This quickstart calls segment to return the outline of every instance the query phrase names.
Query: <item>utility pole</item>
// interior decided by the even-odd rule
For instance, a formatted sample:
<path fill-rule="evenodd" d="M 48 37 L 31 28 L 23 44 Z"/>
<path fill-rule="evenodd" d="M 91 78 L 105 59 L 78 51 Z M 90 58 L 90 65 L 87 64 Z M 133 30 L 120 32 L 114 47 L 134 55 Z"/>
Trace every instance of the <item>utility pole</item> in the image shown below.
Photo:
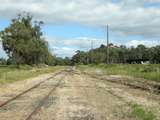
<path fill-rule="evenodd" d="M 93 50 L 93 40 L 91 40 L 91 50 Z"/>
<path fill-rule="evenodd" d="M 91 40 L 91 54 L 90 52 L 91 56 L 90 54 L 91 59 L 90 59 L 92 64 L 93 60 L 92 56 L 93 52 L 93 40 Z"/>
<path fill-rule="evenodd" d="M 107 25 L 107 63 L 108 65 L 110 61 L 109 60 L 109 25 Z"/>

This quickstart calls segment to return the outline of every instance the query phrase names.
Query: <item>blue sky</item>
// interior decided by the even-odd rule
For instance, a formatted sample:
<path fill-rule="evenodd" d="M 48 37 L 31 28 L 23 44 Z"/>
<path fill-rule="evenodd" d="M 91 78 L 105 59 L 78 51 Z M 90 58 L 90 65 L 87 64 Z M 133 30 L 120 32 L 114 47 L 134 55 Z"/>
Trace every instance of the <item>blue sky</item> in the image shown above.
<path fill-rule="evenodd" d="M 42 28 L 44 35 L 46 39 L 49 43 L 50 49 L 52 53 L 62 57 L 68 56 L 70 57 L 74 54 L 76 50 L 89 50 L 91 41 L 93 41 L 95 47 L 99 46 L 106 43 L 106 30 L 105 26 L 109 23 L 110 33 L 110 41 L 113 43 L 118 45 L 123 44 L 127 46 L 136 46 L 139 44 L 143 44 L 147 46 L 153 46 L 159 44 L 159 40 L 160 34 L 159 35 L 160 27 L 160 4 L 159 0 L 104 0 L 69 0 L 71 1 L 63 0 L 27 0 L 0 0 L 1 4 L 0 5 L 0 30 L 2 30 L 10 24 L 10 20 L 15 17 L 17 13 L 24 11 L 31 13 L 34 17 L 34 19 L 43 20 L 45 24 Z M 6 57 L 4 52 L 0 46 L 0 57 Z"/>

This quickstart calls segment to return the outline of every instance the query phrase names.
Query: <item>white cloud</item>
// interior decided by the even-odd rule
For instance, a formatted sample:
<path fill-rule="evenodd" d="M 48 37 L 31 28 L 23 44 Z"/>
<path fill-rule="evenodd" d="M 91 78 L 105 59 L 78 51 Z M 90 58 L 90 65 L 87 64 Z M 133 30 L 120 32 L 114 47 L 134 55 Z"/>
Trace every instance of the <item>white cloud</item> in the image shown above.
<path fill-rule="evenodd" d="M 65 56 L 69 57 L 72 57 L 75 53 L 76 49 L 68 47 L 52 47 L 51 52 L 52 50 L 53 54 L 55 54 L 56 56 L 63 57 L 67 57 Z"/>
<path fill-rule="evenodd" d="M 100 46 L 100 45 L 105 43 L 105 40 L 93 38 L 82 37 L 70 39 L 65 39 L 55 38 L 47 37 L 47 40 L 49 44 L 49 46 L 52 52 L 56 54 L 58 56 L 59 56 L 63 57 L 68 56 L 70 57 L 74 55 L 77 50 L 80 50 L 87 51 L 91 49 L 91 40 L 93 43 L 93 48 L 96 48 Z"/>
<path fill-rule="evenodd" d="M 132 46 L 136 47 L 141 44 L 147 46 L 148 47 L 157 46 L 155 45 L 160 45 L 160 42 L 158 41 L 152 40 L 154 41 L 146 40 L 133 40 L 131 41 L 127 43 L 126 42 L 126 46 L 131 47 Z"/>
<path fill-rule="evenodd" d="M 54 24 L 57 23 L 71 22 L 94 26 L 103 26 L 107 24 L 110 24 L 112 31 L 123 35 L 142 35 L 146 37 L 149 37 L 160 36 L 159 32 L 160 30 L 160 22 L 159 24 L 160 18 L 160 9 L 156 7 L 149 7 L 145 7 L 145 4 L 155 3 L 155 1 L 158 5 L 159 0 L 119 0 L 119 2 L 115 3 L 110 2 L 113 0 L 69 0 L 71 1 L 65 0 L 12 0 L 0 0 L 0 3 L 4 3 L 0 5 L 0 13 L 2 17 L 10 18 L 14 16 L 17 12 L 24 11 L 26 11 L 32 13 L 37 19 L 41 19 L 45 21 L 46 22 Z"/>
<path fill-rule="evenodd" d="M 84 37 L 75 38 L 69 39 L 65 39 L 57 38 L 47 37 L 46 41 L 47 39 L 48 43 L 49 41 L 50 47 L 55 46 L 63 46 L 61 47 L 67 46 L 79 49 L 87 49 L 91 47 L 91 42 L 93 42 L 93 47 L 98 47 L 102 44 L 105 44 L 105 40 L 101 39 L 92 38 Z"/>

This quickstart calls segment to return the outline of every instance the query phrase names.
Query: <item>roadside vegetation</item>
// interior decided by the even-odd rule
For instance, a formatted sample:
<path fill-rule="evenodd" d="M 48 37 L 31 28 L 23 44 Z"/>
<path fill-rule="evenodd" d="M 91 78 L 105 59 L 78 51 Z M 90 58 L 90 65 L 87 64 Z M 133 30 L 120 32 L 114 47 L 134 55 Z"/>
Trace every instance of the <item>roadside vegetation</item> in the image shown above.
<path fill-rule="evenodd" d="M 152 80 L 160 82 L 160 64 L 149 64 L 145 65 L 139 64 L 107 64 L 109 65 L 105 64 L 101 64 L 97 65 L 79 65 L 78 68 L 82 70 L 95 71 L 98 69 L 102 71 L 104 74 L 111 75 L 125 75 L 139 78 L 143 78 L 147 80 Z"/>
<path fill-rule="evenodd" d="M 22 65 L 17 68 L 17 66 L 13 65 L 8 66 L 4 65 L 2 66 L 1 64 L 0 69 L 0 84 L 12 83 L 17 81 L 26 79 L 38 76 L 39 75 L 47 73 L 52 73 L 56 71 L 65 68 L 62 66 L 57 66 L 53 67 L 49 66 L 43 67 L 45 66 L 39 67 L 32 67 L 27 65 L 23 65 L 22 67 Z"/>

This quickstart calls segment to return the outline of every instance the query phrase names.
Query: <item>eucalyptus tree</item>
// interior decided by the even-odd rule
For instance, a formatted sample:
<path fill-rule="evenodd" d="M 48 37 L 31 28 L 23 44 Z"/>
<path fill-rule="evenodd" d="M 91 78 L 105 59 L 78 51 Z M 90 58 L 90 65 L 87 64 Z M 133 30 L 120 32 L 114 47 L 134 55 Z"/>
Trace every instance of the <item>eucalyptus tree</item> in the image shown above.
<path fill-rule="evenodd" d="M 0 36 L 2 40 L 3 49 L 4 49 L 12 63 L 19 64 L 32 64 L 47 63 L 47 58 L 50 59 L 52 55 L 50 53 L 48 47 L 48 43 L 44 40 L 43 35 L 43 34 L 41 31 L 41 27 L 43 23 L 44 22 L 40 21 L 33 22 L 33 18 L 30 14 L 26 13 L 22 14 L 19 14 L 16 18 L 12 19 L 11 24 L 6 28 L 2 31 L 0 32 Z"/>

